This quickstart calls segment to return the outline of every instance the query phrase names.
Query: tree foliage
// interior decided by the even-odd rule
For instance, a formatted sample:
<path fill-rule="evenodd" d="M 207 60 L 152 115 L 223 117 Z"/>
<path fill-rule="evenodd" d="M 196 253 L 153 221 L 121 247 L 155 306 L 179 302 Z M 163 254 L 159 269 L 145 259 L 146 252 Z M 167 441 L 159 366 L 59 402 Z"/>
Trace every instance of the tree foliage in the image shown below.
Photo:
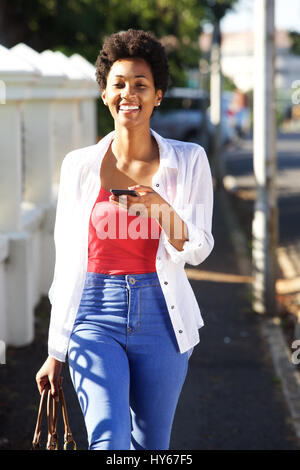
<path fill-rule="evenodd" d="M 151 31 L 161 40 L 167 51 L 170 68 L 170 86 L 184 86 L 186 82 L 185 72 L 189 68 L 198 67 L 200 53 L 198 43 L 198 39 L 203 23 L 219 20 L 238 0 L 81 0 L 1 0 L 0 19 L 0 44 L 10 47 L 22 42 L 40 52 L 47 49 L 59 50 L 69 56 L 77 52 L 94 64 L 97 57 L 105 36 L 115 32 L 132 28 Z M 98 107 L 100 127 L 99 133 L 103 135 L 112 128 L 113 123 L 99 100 Z"/>
<path fill-rule="evenodd" d="M 291 52 L 297 55 L 300 55 L 300 33 L 296 31 L 291 31 L 289 35 L 292 41 L 291 50 Z"/>
<path fill-rule="evenodd" d="M 184 85 L 184 69 L 197 66 L 199 57 L 198 38 L 203 21 L 212 21 L 223 16 L 229 8 L 233 6 L 236 0 L 90 0 L 2 0 L 2 7 L 0 11 L 0 43 L 7 47 L 11 47 L 20 42 L 24 42 L 38 51 L 42 51 L 46 49 L 60 50 L 67 55 L 77 52 L 94 64 L 105 35 L 131 27 L 152 31 L 161 39 L 167 50 L 170 65 L 172 85 Z"/>

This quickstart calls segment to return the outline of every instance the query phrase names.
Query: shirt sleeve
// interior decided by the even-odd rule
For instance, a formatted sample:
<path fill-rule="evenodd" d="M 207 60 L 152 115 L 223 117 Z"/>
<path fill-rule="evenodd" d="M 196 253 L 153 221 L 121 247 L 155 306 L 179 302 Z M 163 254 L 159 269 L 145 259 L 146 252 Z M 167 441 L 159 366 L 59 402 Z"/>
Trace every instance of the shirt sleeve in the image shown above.
<path fill-rule="evenodd" d="M 188 202 L 182 207 L 174 208 L 176 212 L 185 223 L 187 227 L 187 232 L 188 240 L 184 243 L 182 251 L 177 250 L 168 240 L 167 234 L 163 231 L 162 237 L 164 246 L 174 264 L 183 262 L 192 265 L 199 265 L 208 257 L 212 250 L 214 245 L 214 239 L 212 233 L 213 195 L 213 188 L 212 177 L 209 162 L 205 150 L 201 147 L 197 145 L 196 156 L 196 160 L 192 169 L 187 175 L 183 190 L 189 192 Z"/>
<path fill-rule="evenodd" d="M 67 161 L 68 163 L 67 154 L 63 160 L 61 167 L 59 186 L 57 200 L 56 212 L 55 217 L 54 234 L 55 256 L 55 263 L 53 280 L 48 293 L 48 296 L 51 304 L 53 304 L 54 293 L 58 275 L 59 271 L 60 257 L 60 233 L 64 225 L 63 222 L 66 216 L 65 205 L 66 205 L 67 191 L 66 186 L 67 182 L 68 166 Z"/>

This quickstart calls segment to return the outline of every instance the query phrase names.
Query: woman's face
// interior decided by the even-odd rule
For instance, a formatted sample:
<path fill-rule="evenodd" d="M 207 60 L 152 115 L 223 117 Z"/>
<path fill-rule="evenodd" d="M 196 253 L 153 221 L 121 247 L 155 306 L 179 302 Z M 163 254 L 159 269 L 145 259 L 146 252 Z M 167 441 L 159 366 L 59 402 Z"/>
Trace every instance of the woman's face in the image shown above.
<path fill-rule="evenodd" d="M 162 100 L 162 90 L 155 90 L 154 81 L 151 69 L 147 62 L 139 58 L 128 58 L 118 60 L 113 63 L 108 75 L 106 88 L 102 93 L 103 102 L 107 105 L 115 121 L 115 124 L 131 128 L 140 125 L 149 124 L 153 109 Z"/>

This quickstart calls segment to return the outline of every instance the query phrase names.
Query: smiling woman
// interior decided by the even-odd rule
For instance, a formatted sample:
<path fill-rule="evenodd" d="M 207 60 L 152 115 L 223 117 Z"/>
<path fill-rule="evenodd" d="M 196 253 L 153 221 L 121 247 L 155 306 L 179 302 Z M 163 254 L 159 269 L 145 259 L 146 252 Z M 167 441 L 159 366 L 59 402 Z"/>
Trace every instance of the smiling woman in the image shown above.
<path fill-rule="evenodd" d="M 136 126 L 139 124 L 143 127 L 148 126 L 149 132 L 149 123 L 154 107 L 159 105 L 162 98 L 162 90 L 156 90 L 150 66 L 147 63 L 144 59 L 136 58 L 118 59 L 112 66 L 107 77 L 106 83 L 106 87 L 102 92 L 102 98 L 104 103 L 109 109 L 115 121 L 116 128 L 119 126 Z M 120 122 L 120 117 L 128 119 L 122 119 Z"/>
<path fill-rule="evenodd" d="M 49 382 L 53 395 L 57 396 L 61 381 L 62 364 L 67 356 L 72 380 L 84 415 L 90 449 L 130 450 L 168 449 L 175 411 L 188 369 L 188 361 L 199 338 L 198 329 L 203 326 L 201 312 L 184 269 L 185 263 L 197 265 L 203 262 L 211 252 L 214 242 L 211 231 L 213 202 L 213 191 L 210 167 L 204 149 L 195 144 L 165 139 L 149 128 L 151 115 L 162 99 L 167 89 L 169 73 L 165 51 L 159 41 L 150 33 L 133 29 L 107 37 L 97 60 L 97 77 L 102 99 L 113 117 L 115 129 L 97 144 L 70 152 L 65 158 L 62 165 L 55 228 L 56 263 L 54 277 L 49 293 L 52 305 L 49 335 L 48 358 L 35 377 L 40 393 Z M 115 195 L 110 192 L 110 187 L 122 191 L 132 189 L 136 195 Z"/>

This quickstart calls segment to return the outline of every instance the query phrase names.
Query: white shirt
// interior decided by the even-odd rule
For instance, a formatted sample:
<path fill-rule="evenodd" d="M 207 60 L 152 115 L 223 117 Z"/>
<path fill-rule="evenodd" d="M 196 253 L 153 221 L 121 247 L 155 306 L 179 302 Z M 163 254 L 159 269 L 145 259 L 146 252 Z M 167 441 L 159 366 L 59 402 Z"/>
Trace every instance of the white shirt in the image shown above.
<path fill-rule="evenodd" d="M 165 200 L 170 204 L 185 223 L 188 230 L 188 239 L 183 246 L 183 250 L 179 251 L 171 245 L 165 232 L 161 231 L 156 257 L 156 270 L 166 302 L 180 353 L 184 353 L 200 341 L 198 329 L 204 325 L 200 309 L 184 269 L 185 263 L 196 266 L 203 262 L 213 249 L 214 241 L 212 234 L 213 190 L 211 171 L 205 150 L 200 145 L 163 138 L 151 129 L 152 134 L 158 143 L 160 162 L 158 170 L 152 178 L 152 187 Z M 69 340 L 80 302 L 86 276 L 88 257 L 88 232 L 90 215 L 101 187 L 100 170 L 102 161 L 114 136 L 114 130 L 94 145 L 72 151 L 66 155 L 62 162 L 54 232 L 56 255 L 54 277 L 49 292 L 49 298 L 52 305 L 49 331 L 48 354 L 64 363 L 67 353 Z"/>

